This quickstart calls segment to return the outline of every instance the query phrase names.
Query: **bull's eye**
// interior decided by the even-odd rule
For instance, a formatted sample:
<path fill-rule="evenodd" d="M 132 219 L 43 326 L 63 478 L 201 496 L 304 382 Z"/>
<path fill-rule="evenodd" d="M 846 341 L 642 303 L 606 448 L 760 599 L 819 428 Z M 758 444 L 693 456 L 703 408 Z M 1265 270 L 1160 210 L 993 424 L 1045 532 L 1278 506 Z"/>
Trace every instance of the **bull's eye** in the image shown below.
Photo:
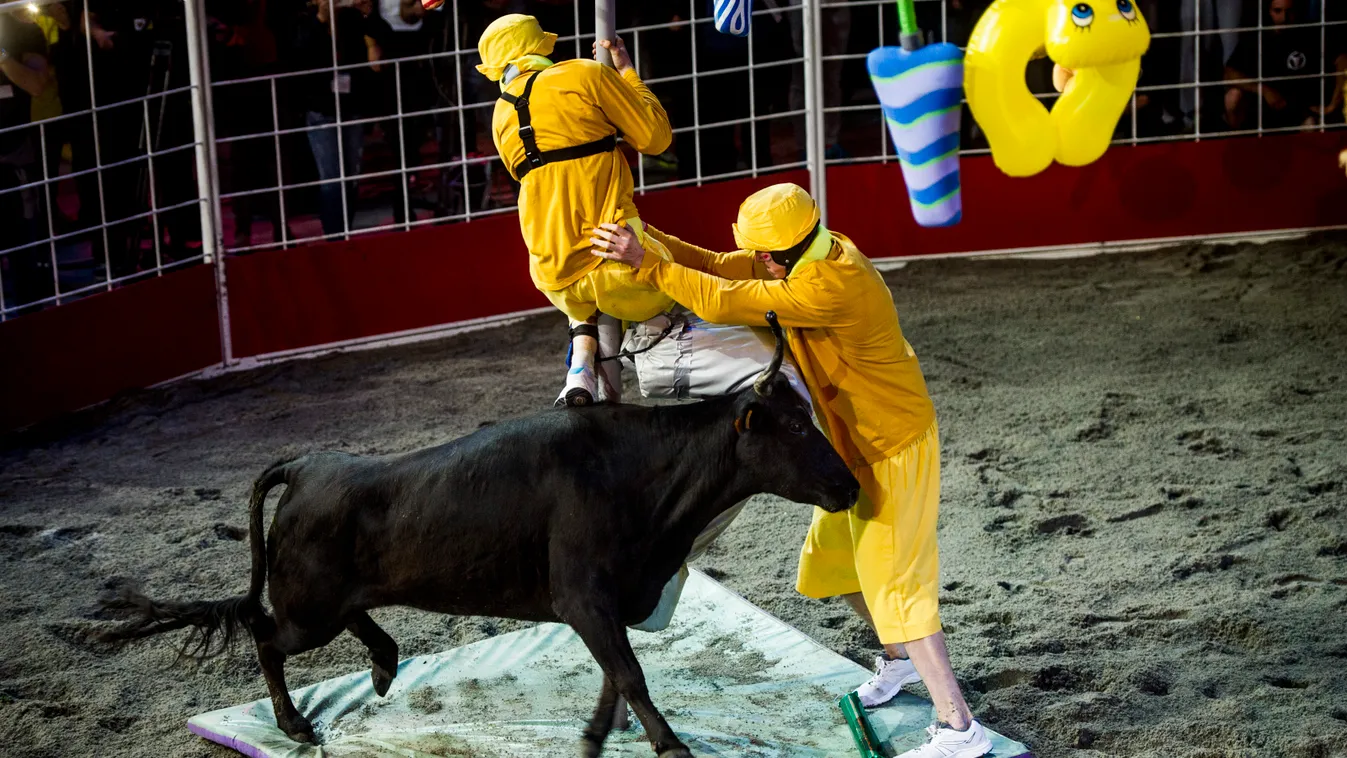
<path fill-rule="evenodd" d="M 806 429 L 804 425 L 798 422 L 791 422 L 788 427 L 789 431 L 793 434 L 802 436 L 806 433 Z"/>

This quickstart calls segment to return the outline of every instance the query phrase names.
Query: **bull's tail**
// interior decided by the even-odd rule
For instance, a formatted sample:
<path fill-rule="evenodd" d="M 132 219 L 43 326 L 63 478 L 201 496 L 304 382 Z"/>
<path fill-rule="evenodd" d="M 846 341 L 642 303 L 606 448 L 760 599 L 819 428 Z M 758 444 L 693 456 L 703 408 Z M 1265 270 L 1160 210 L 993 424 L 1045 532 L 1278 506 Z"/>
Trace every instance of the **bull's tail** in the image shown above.
<path fill-rule="evenodd" d="M 250 544 L 252 555 L 252 574 L 248 594 L 215 601 L 178 602 L 153 600 L 133 586 L 124 586 L 100 601 L 103 607 L 126 619 L 120 626 L 96 635 L 103 642 L 125 642 L 186 628 L 192 631 L 180 650 L 183 656 L 202 660 L 217 656 L 229 650 L 243 627 L 256 636 L 259 625 L 271 626 L 271 620 L 260 602 L 268 569 L 263 518 L 264 502 L 269 489 L 287 481 L 290 461 L 283 461 L 272 465 L 256 480 L 250 502 Z"/>

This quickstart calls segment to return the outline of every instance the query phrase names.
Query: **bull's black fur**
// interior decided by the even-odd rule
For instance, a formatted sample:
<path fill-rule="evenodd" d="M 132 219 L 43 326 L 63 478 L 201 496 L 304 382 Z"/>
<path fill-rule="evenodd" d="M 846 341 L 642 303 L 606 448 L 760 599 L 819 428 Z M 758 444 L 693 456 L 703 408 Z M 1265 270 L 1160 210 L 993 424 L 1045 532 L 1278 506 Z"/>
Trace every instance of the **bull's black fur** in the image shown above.
<path fill-rule="evenodd" d="M 609 405 L 550 412 L 494 425 L 444 445 L 381 459 L 330 452 L 316 453 L 272 465 L 256 481 L 250 504 L 251 583 L 247 594 L 215 602 L 164 602 L 127 589 L 108 604 L 133 618 L 103 638 L 118 642 L 190 627 L 198 634 L 194 654 L 216 655 L 245 627 L 254 638 L 279 725 L 294 739 L 313 740 L 312 727 L 290 700 L 282 671 L 285 658 L 325 645 L 346 628 L 370 648 L 374 689 L 383 696 L 397 673 L 397 645 L 366 613 L 377 607 L 401 605 L 436 612 L 570 623 L 606 673 L 598 707 L 585 734 L 584 754 L 599 755 L 620 693 L 631 704 L 661 757 L 690 755 L 651 702 L 624 627 L 644 620 L 657 605 L 661 589 L 684 561 L 696 536 L 719 514 L 752 494 L 766 492 L 836 511 L 853 505 L 859 484 L 808 417 L 805 406 L 782 378 L 768 376 L 772 391 L 745 390 L 735 395 L 668 407 Z M 268 535 L 264 536 L 263 506 L 268 490 L 286 483 Z M 272 616 L 261 606 L 268 576 Z"/>

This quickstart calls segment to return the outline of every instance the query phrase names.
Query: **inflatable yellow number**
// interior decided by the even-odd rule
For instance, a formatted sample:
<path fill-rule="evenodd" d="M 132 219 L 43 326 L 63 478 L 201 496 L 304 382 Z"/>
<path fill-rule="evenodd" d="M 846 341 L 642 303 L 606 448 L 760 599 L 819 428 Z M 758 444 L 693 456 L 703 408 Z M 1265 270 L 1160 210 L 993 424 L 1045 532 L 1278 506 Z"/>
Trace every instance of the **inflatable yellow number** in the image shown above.
<path fill-rule="evenodd" d="M 995 164 L 1006 174 L 1018 177 L 1035 175 L 1055 161 L 1074 167 L 1096 161 L 1107 149 L 1114 130 L 1134 90 L 1140 70 L 1140 59 L 1149 47 L 1150 35 L 1146 22 L 1133 0 L 1095 0 L 1091 2 L 1068 2 L 1064 0 L 995 0 L 978 22 L 968 44 L 965 62 L 965 90 L 973 116 L 988 138 Z M 1028 90 L 1024 71 L 1030 60 L 1045 54 L 1057 64 L 1075 73 L 1050 113 Z"/>

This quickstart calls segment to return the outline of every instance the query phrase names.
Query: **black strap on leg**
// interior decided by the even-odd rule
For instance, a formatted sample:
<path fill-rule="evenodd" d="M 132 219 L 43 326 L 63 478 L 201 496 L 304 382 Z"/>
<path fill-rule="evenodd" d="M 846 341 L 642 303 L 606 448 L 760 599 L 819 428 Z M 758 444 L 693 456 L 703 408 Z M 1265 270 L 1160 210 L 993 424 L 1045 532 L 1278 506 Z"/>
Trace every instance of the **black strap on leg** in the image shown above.
<path fill-rule="evenodd" d="M 531 113 L 529 107 L 530 96 L 538 74 L 533 72 L 526 82 L 523 92 L 517 97 L 504 92 L 500 98 L 515 106 L 519 125 L 518 134 L 524 146 L 526 158 L 515 166 L 515 174 L 520 181 L 532 170 L 546 164 L 577 159 L 603 153 L 611 152 L 616 149 L 616 134 L 608 135 L 598 140 L 583 144 L 544 152 L 538 149 L 535 131 L 531 123 Z"/>
<path fill-rule="evenodd" d="M 598 329 L 596 325 L 586 323 L 570 327 L 569 332 L 569 336 L 573 341 L 576 336 L 587 336 L 598 340 Z"/>

